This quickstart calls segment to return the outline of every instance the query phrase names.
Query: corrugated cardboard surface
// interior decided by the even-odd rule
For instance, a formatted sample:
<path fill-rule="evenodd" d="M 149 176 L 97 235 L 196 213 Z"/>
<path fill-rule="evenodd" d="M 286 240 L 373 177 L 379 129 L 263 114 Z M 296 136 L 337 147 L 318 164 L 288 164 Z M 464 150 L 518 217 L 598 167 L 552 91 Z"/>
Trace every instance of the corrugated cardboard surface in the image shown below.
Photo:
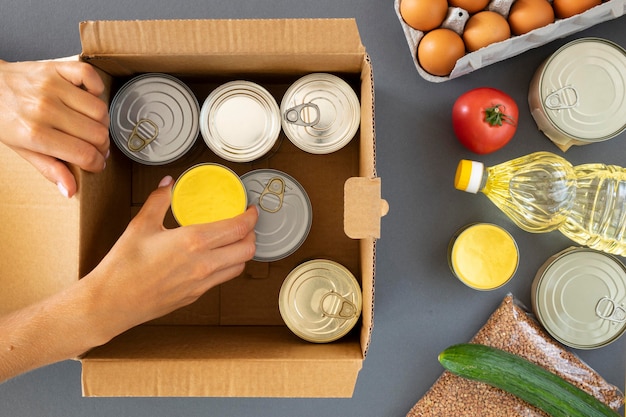
<path fill-rule="evenodd" d="M 272 168 L 284 171 L 296 178 L 308 192 L 313 208 L 313 225 L 307 240 L 297 252 L 282 260 L 270 263 L 250 262 L 241 276 L 211 291 L 192 305 L 132 330 L 82 357 L 84 394 L 90 396 L 245 396 L 344 397 L 351 396 L 369 344 L 373 322 L 375 259 L 375 240 L 380 234 L 380 216 L 386 212 L 386 203 L 380 199 L 380 181 L 376 179 L 373 80 L 371 65 L 359 38 L 355 21 L 351 19 L 298 19 L 292 20 L 83 22 L 80 27 L 83 46 L 82 59 L 113 76 L 112 93 L 133 74 L 145 72 L 166 72 L 176 75 L 189 84 L 201 103 L 211 90 L 221 83 L 241 78 L 257 82 L 267 88 L 279 102 L 289 85 L 301 76 L 311 72 L 333 72 L 353 86 L 361 101 L 361 127 L 355 138 L 342 150 L 326 155 L 312 155 L 299 150 L 281 133 L 282 142 L 275 154 L 252 163 L 235 164 L 219 159 L 208 150 L 200 138 L 190 156 L 165 167 L 149 167 L 134 163 L 128 168 L 122 165 L 114 170 L 130 187 L 127 202 L 119 201 L 105 211 L 133 216 L 164 174 L 176 176 L 197 162 L 220 162 L 240 174 L 259 168 Z M 332 344 L 313 344 L 300 340 L 285 327 L 278 311 L 278 292 L 284 278 L 297 264 L 313 258 L 333 259 L 346 266 L 361 282 L 363 293 L 363 313 L 357 328 L 346 337 Z M 89 247 L 97 244 L 95 219 L 102 218 L 102 213 L 81 199 L 80 219 L 94 225 L 90 234 L 81 234 L 80 246 Z M 346 181 L 354 176 L 366 180 L 368 193 L 352 192 L 344 206 Z M 114 192 L 115 186 L 103 183 L 104 197 Z M 358 208 L 374 206 L 373 219 L 362 215 L 371 211 Z M 351 225 L 350 235 L 359 239 L 349 238 L 344 231 L 345 225 Z M 165 226 L 176 227 L 170 213 Z M 120 152 L 113 152 L 112 159 L 124 159 Z"/>

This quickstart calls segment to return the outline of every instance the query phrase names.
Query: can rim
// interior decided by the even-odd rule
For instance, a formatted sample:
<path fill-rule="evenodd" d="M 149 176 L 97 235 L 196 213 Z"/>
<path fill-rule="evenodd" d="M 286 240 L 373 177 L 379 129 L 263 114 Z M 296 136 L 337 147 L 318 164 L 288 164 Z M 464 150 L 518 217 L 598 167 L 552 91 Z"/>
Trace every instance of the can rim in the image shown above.
<path fill-rule="evenodd" d="M 329 73 L 317 72 L 305 75 L 291 84 L 283 96 L 280 106 L 280 114 L 283 131 L 290 141 L 303 151 L 314 154 L 328 154 L 339 150 L 348 144 L 354 137 L 360 127 L 360 102 L 356 93 L 346 81 L 339 77 Z M 342 133 L 328 143 L 323 145 L 323 132 L 308 133 L 306 129 L 315 129 L 319 124 L 314 121 L 319 119 L 320 111 L 316 104 L 312 106 L 308 103 L 294 102 L 294 96 L 308 85 L 316 84 L 325 84 L 328 90 L 341 95 L 352 112 L 352 116 L 346 114 L 347 123 Z M 300 107 L 312 107 L 314 112 L 318 113 L 318 119 L 313 118 L 314 122 L 301 124 L 290 121 L 290 111 Z M 303 132 L 307 132 L 308 139 L 301 138 Z"/>
<path fill-rule="evenodd" d="M 263 156 L 273 148 L 279 138 L 281 126 L 279 106 L 269 91 L 259 84 L 250 81 L 236 80 L 222 84 L 211 92 L 204 101 L 200 114 L 200 130 L 204 140 L 209 149 L 222 158 L 232 162 L 250 162 Z M 260 132 L 260 125 L 255 125 L 236 123 L 239 130 L 245 125 L 248 130 L 245 135 L 238 135 L 238 137 L 247 137 L 249 143 L 243 144 L 236 144 L 230 142 L 220 134 L 215 117 L 221 111 L 232 111 L 226 108 L 228 101 L 235 98 L 249 98 L 256 106 L 258 111 L 264 113 L 266 123 L 263 127 L 263 132 Z M 252 129 L 256 129 L 254 133 L 256 137 L 250 138 Z"/>
<path fill-rule="evenodd" d="M 568 338 L 565 330 L 558 327 L 554 320 L 550 320 L 547 312 L 543 310 L 545 306 L 544 298 L 547 297 L 547 287 L 551 278 L 548 274 L 554 269 L 560 267 L 565 258 L 579 255 L 585 253 L 601 257 L 605 260 L 610 262 L 615 268 L 616 273 L 622 274 L 623 286 L 626 289 L 626 266 L 616 257 L 610 254 L 586 247 L 570 247 L 554 255 L 547 259 L 537 272 L 532 284 L 531 295 L 531 300 L 534 312 L 540 322 L 550 335 L 563 344 L 574 348 L 586 350 L 604 347 L 620 338 L 626 331 L 626 321 L 616 331 L 608 332 L 608 336 L 597 338 L 593 341 L 590 339 L 589 343 L 577 342 L 572 339 L 574 337 Z M 565 314 L 565 306 L 561 306 L 555 314 L 561 313 Z M 588 259 L 583 268 L 589 268 L 591 264 Z M 576 271 L 574 267 L 570 266 L 567 272 L 571 272 Z M 600 323 L 604 318 L 598 316 L 596 321 Z M 586 277 L 590 278 L 593 276 L 587 273 Z M 573 285 L 567 285 L 568 289 Z M 562 293 L 559 299 L 563 298 Z"/>
<path fill-rule="evenodd" d="M 115 110 L 128 92 L 132 92 L 132 88 L 137 86 L 137 84 L 151 78 L 155 81 L 161 80 L 165 80 L 169 81 L 171 86 L 185 98 L 191 112 L 191 121 L 189 134 L 184 146 L 180 147 L 180 151 L 174 153 L 171 157 L 154 161 L 138 156 L 138 152 L 133 152 L 126 146 L 128 139 L 121 136 L 122 132 L 118 132 L 116 123 L 111 123 L 109 129 L 111 137 L 116 145 L 127 157 L 136 162 L 152 166 L 163 165 L 177 161 L 185 155 L 194 145 L 199 134 L 199 125 L 198 118 L 200 111 L 200 107 L 197 99 L 195 95 L 188 85 L 180 79 L 168 73 L 150 72 L 137 75 L 133 77 L 121 86 L 113 98 L 110 105 L 110 112 L 113 117 Z M 136 120 L 138 124 L 142 120 Z"/>
<path fill-rule="evenodd" d="M 609 46 L 620 52 L 626 57 L 626 49 L 611 40 L 597 37 L 585 37 L 570 41 L 560 47 L 545 60 L 540 69 L 539 79 L 537 84 L 539 89 L 538 96 L 539 103 L 541 110 L 545 115 L 546 120 L 550 123 L 551 127 L 561 134 L 570 139 L 588 144 L 602 142 L 614 138 L 626 130 L 626 120 L 623 125 L 612 132 L 601 136 L 592 138 L 588 137 L 583 137 L 565 129 L 556 121 L 551 113 L 547 112 L 545 102 L 547 96 L 543 90 L 544 81 L 546 76 L 546 72 L 563 51 L 581 43 L 601 43 Z"/>
<path fill-rule="evenodd" d="M 362 290 L 355 276 L 343 265 L 337 262 L 326 259 L 314 259 L 305 262 L 299 265 L 292 270 L 284 280 L 279 293 L 279 311 L 287 327 L 296 335 L 304 340 L 315 343 L 328 343 L 337 340 L 346 335 L 352 330 L 360 318 L 362 310 Z M 315 333 L 307 331 L 307 327 L 300 325 L 291 317 L 287 301 L 289 291 L 293 286 L 307 271 L 316 269 L 318 265 L 333 269 L 335 273 L 334 278 L 340 277 L 347 284 L 352 288 L 355 299 L 355 316 L 350 320 L 346 320 L 346 325 L 338 327 L 335 332 L 321 336 Z"/>
<path fill-rule="evenodd" d="M 288 257 L 297 251 L 305 242 L 311 230 L 313 213 L 311 201 L 304 187 L 292 176 L 282 171 L 267 168 L 269 169 L 258 169 L 247 172 L 241 176 L 241 180 L 248 194 L 252 191 L 250 186 L 246 185 L 249 180 L 253 179 L 257 176 L 267 174 L 286 179 L 294 185 L 296 189 L 300 192 L 299 195 L 304 204 L 306 223 L 303 229 L 301 229 L 301 235 L 288 248 L 288 250 L 277 253 L 264 255 L 259 255 L 258 250 L 259 245 L 257 240 L 257 250 L 252 260 L 264 262 L 273 262 Z M 259 219 L 255 228 L 262 222 L 262 216 L 273 215 L 274 213 L 266 214 L 266 211 L 260 208 L 259 213 Z M 251 205 L 251 200 L 248 195 L 248 200 Z"/>

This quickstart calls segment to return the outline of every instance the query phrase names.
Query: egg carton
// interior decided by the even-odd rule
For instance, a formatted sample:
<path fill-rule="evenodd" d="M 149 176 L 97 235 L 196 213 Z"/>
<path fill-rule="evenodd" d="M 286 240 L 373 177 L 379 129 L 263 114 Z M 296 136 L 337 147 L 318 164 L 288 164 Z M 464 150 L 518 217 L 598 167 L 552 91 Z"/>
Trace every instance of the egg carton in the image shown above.
<path fill-rule="evenodd" d="M 565 19 L 557 19 L 555 22 L 522 35 L 512 37 L 503 41 L 491 44 L 476 51 L 468 53 L 458 60 L 452 72 L 447 76 L 435 76 L 425 71 L 420 65 L 417 59 L 417 47 L 425 32 L 416 30 L 405 23 L 400 13 L 400 0 L 394 0 L 394 8 L 403 30 L 417 71 L 425 80 L 432 82 L 442 82 L 459 77 L 486 66 L 517 55 L 550 42 L 556 39 L 565 37 L 599 23 L 617 18 L 626 13 L 626 0 L 609 0 L 582 13 Z M 462 30 L 465 18 L 460 11 L 455 13 L 450 9 L 446 24 L 449 28 L 458 32 Z M 496 5 L 502 0 L 493 0 L 489 7 L 506 16 L 513 1 L 508 0 L 508 4 Z M 457 16 L 453 19 L 449 16 Z M 496 7 L 501 7 L 500 11 Z"/>

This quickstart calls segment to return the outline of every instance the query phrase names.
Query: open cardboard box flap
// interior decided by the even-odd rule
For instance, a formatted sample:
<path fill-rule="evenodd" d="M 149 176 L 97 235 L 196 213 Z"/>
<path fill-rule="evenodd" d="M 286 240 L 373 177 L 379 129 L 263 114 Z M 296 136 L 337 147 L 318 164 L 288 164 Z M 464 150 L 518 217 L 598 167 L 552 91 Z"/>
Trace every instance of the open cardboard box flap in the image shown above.
<path fill-rule="evenodd" d="M 109 98 L 122 81 L 140 72 L 167 72 L 189 81 L 204 94 L 220 82 L 245 77 L 268 84 L 278 98 L 292 81 L 310 72 L 331 72 L 347 78 L 361 97 L 361 123 L 358 135 L 342 150 L 326 156 L 305 154 L 286 140 L 271 158 L 245 165 L 229 164 L 239 174 L 255 168 L 277 168 L 295 175 L 308 192 L 314 206 L 314 223 L 306 243 L 291 256 L 272 263 L 250 262 L 243 275 L 212 290 L 191 306 L 133 329 L 81 357 L 83 394 L 87 396 L 253 396 L 276 397 L 351 397 L 370 342 L 373 320 L 375 243 L 380 234 L 380 217 L 388 211 L 375 170 L 374 89 L 371 65 L 353 19 L 272 20 L 89 21 L 79 24 L 83 49 L 80 59 L 99 68 L 108 86 Z M 4 219 L 1 231 L 11 239 L 0 239 L 0 248 L 5 255 L 0 265 L 0 313 L 11 311 L 36 301 L 71 284 L 94 268 L 115 242 L 163 174 L 177 175 L 192 164 L 149 167 L 129 162 L 114 146 L 105 171 L 95 175 L 74 169 L 80 191 L 68 201 L 31 166 L 6 147 L 0 145 L 0 176 L 0 213 Z M 277 294 L 283 279 L 299 263 L 315 257 L 334 258 L 353 272 L 362 286 L 363 312 L 355 330 L 337 342 L 319 345 L 303 341 L 288 331 L 278 312 Z M 197 161 L 220 161 L 205 148 Z M 164 223 L 172 228 L 171 218 Z"/>

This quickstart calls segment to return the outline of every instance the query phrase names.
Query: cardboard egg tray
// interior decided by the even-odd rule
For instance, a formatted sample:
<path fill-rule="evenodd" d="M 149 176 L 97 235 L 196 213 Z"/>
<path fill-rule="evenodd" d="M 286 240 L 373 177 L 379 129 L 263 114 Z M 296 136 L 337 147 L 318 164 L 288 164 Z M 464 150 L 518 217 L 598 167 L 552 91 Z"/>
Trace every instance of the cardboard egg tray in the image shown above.
<path fill-rule="evenodd" d="M 417 59 L 417 51 L 418 45 L 425 32 L 415 30 L 404 22 L 400 13 L 400 0 L 395 0 L 393 5 L 405 35 L 413 61 L 419 74 L 426 80 L 432 82 L 443 82 L 469 73 L 486 66 L 520 54 L 526 51 L 548 43 L 556 39 L 565 37 L 599 23 L 617 18 L 626 13 L 626 0 L 609 0 L 582 13 L 566 19 L 559 19 L 548 25 L 519 36 L 513 36 L 505 41 L 501 41 L 467 54 L 458 60 L 450 75 L 445 77 L 431 75 L 421 67 Z"/>

